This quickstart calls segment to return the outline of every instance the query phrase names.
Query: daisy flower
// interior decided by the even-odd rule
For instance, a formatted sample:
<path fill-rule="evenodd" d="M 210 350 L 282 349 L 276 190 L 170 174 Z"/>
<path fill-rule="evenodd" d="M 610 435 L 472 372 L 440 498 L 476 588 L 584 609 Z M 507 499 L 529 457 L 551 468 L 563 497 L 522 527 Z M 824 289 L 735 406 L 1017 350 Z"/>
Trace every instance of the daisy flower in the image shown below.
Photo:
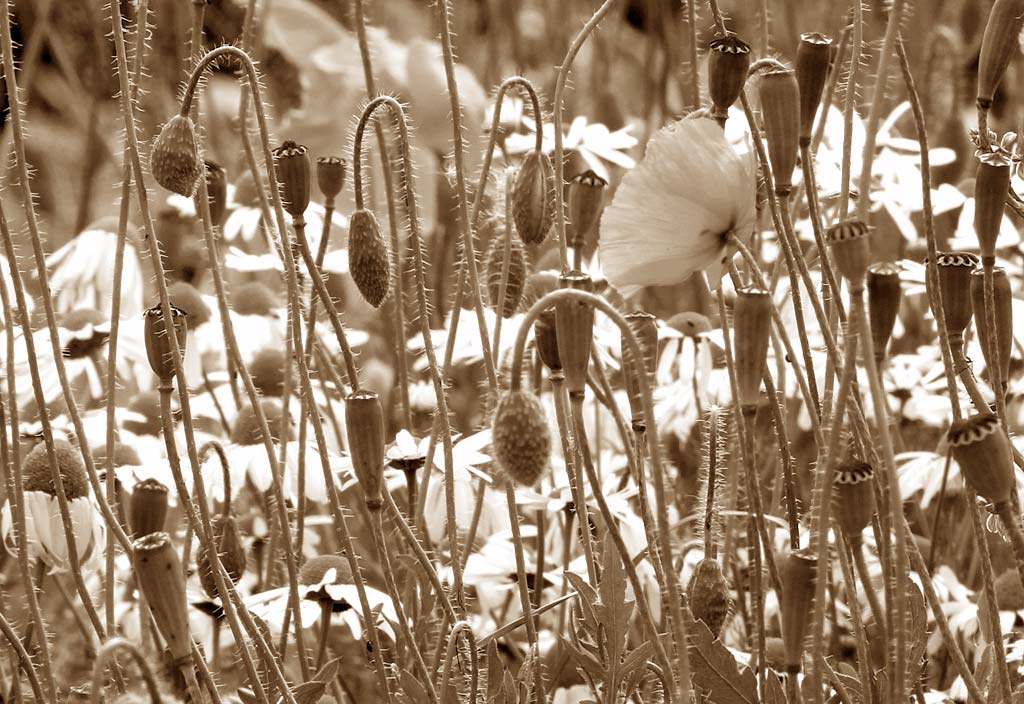
<path fill-rule="evenodd" d="M 627 152 L 638 145 L 639 141 L 632 133 L 634 125 L 629 125 L 613 131 L 601 123 L 591 123 L 583 116 L 576 116 L 570 124 L 563 138 L 563 151 L 574 152 L 580 156 L 588 168 L 606 181 L 610 181 L 609 164 L 630 170 L 636 166 L 636 162 Z M 512 133 L 507 138 L 505 144 L 509 154 L 523 154 L 535 148 L 536 124 L 532 117 L 523 114 L 523 101 L 511 102 L 507 98 L 502 105 L 502 122 L 516 120 L 526 129 L 525 133 Z M 554 152 L 554 124 L 548 121 L 542 128 L 542 151 L 548 155 Z M 489 115 L 488 124 L 492 121 Z"/>

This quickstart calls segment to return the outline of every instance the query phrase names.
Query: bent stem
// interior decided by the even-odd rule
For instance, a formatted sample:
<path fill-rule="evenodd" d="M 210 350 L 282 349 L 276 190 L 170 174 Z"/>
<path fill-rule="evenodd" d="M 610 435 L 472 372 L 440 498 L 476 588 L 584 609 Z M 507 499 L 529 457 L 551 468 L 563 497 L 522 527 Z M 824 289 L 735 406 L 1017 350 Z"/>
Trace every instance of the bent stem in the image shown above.
<path fill-rule="evenodd" d="M 1002 693 L 1002 702 L 1012 702 L 1012 691 L 1002 632 L 1001 623 L 994 583 L 994 576 L 986 530 L 982 520 L 978 506 L 978 498 L 974 491 L 969 489 L 966 496 L 976 544 L 979 551 L 983 584 L 983 590 L 987 604 L 987 614 L 992 632 L 992 644 L 995 650 L 994 657 Z"/>
<path fill-rule="evenodd" d="M 511 479 L 505 478 L 505 495 L 515 555 L 517 583 L 519 596 L 527 633 L 527 638 L 531 651 L 538 647 L 537 627 L 529 592 L 524 553 L 514 486 Z M 543 668 L 538 664 L 534 667 L 535 683 L 538 701 L 545 702 L 543 675 Z M 542 582 L 538 581 L 534 586 L 535 590 L 542 589 Z M 543 540 L 543 536 L 538 533 L 538 540 Z"/>
<path fill-rule="evenodd" d="M 122 638 L 118 637 L 108 640 L 99 651 L 93 666 L 90 693 L 90 704 L 99 704 L 102 688 L 102 676 L 109 662 L 112 668 L 116 667 L 116 652 L 121 651 L 127 652 L 138 667 L 143 679 L 152 704 L 159 704 L 162 700 L 158 684 L 152 670 L 145 657 L 136 645 Z"/>
<path fill-rule="evenodd" d="M 445 659 L 441 677 L 440 688 L 442 693 L 446 693 L 459 636 L 464 636 L 467 640 L 470 657 L 470 693 L 469 702 L 477 702 L 479 681 L 478 652 L 478 646 L 476 638 L 471 626 L 467 621 L 457 621 L 453 625 L 449 634 L 445 655 Z"/>

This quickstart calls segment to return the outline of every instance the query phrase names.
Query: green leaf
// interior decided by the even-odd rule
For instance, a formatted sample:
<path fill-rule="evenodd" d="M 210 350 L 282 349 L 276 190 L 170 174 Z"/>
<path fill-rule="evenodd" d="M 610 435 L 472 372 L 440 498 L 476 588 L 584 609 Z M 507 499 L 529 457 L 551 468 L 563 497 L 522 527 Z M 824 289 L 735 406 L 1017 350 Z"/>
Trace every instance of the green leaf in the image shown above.
<path fill-rule="evenodd" d="M 764 693 L 764 704 L 787 704 L 788 700 L 781 682 L 777 674 L 770 670 L 766 674 L 766 687 Z"/>
<path fill-rule="evenodd" d="M 427 692 L 417 678 L 407 671 L 402 671 L 400 675 L 400 681 L 404 695 L 413 704 L 426 704 L 428 701 Z"/>
<path fill-rule="evenodd" d="M 688 646 L 693 682 L 707 693 L 709 701 L 715 704 L 758 704 L 757 683 L 753 672 L 748 668 L 739 666 L 734 657 L 710 631 L 702 621 L 695 621 L 689 624 L 690 640 Z"/>
<path fill-rule="evenodd" d="M 489 642 L 487 649 L 487 700 L 491 701 L 497 696 L 501 689 L 505 674 L 507 673 L 507 669 L 500 658 L 496 639 Z"/>
<path fill-rule="evenodd" d="M 596 632 L 598 621 L 593 605 L 597 602 L 598 598 L 597 592 L 578 574 L 571 572 L 565 572 L 566 576 L 569 582 L 578 593 L 579 597 L 576 602 L 579 606 L 586 626 L 594 632 Z"/>
<path fill-rule="evenodd" d="M 602 663 L 593 656 L 581 650 L 571 643 L 567 641 L 563 641 L 566 651 L 577 666 L 588 674 L 593 679 L 595 683 L 604 683 L 607 673 L 606 669 Z"/>
<path fill-rule="evenodd" d="M 652 656 L 654 649 L 652 642 L 647 641 L 627 654 L 623 660 L 621 665 L 622 677 L 629 677 L 632 673 L 645 667 L 647 662 Z"/>

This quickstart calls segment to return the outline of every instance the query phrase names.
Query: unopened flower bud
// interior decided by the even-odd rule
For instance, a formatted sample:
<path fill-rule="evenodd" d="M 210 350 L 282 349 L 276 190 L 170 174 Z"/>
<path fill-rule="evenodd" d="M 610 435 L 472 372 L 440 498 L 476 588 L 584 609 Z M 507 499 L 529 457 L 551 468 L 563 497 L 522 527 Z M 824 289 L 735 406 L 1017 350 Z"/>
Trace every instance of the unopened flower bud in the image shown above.
<path fill-rule="evenodd" d="M 354 472 L 362 488 L 367 506 L 372 510 L 379 510 L 382 506 L 383 469 L 385 454 L 384 420 L 382 408 L 377 394 L 371 391 L 359 390 L 347 396 L 345 402 L 347 435 Z"/>
<path fill-rule="evenodd" d="M 737 290 L 733 316 L 734 359 L 739 397 L 736 402 L 742 409 L 756 406 L 760 397 L 760 391 L 766 363 L 772 320 L 771 312 L 772 300 L 768 291 L 754 287 L 745 287 Z"/>
<path fill-rule="evenodd" d="M 345 181 L 347 166 L 346 160 L 340 157 L 327 156 L 318 158 L 316 169 L 318 187 L 326 201 L 332 201 L 342 191 Z"/>
<path fill-rule="evenodd" d="M 493 239 L 485 257 L 488 294 L 491 306 L 504 318 L 510 318 L 516 313 L 522 300 L 527 272 L 526 254 L 522 242 L 517 238 L 498 236 Z M 508 247 L 508 276 L 504 277 L 506 246 Z M 502 280 L 505 280 L 504 298 L 502 299 Z M 497 310 L 500 302 L 501 310 Z"/>
<path fill-rule="evenodd" d="M 532 486 L 546 473 L 550 461 L 551 445 L 551 436 L 543 406 L 536 396 L 526 390 L 504 392 L 495 409 L 492 427 L 492 448 L 498 465 L 509 479 L 519 486 Z"/>
<path fill-rule="evenodd" d="M 977 104 L 980 109 L 987 110 L 991 107 L 995 92 L 1012 58 L 1019 50 L 1019 38 L 1024 20 L 1024 0 L 996 0 L 991 9 L 983 37 L 979 59 Z"/>
<path fill-rule="evenodd" d="M 703 558 L 697 565 L 688 585 L 687 589 L 690 606 L 694 617 L 704 622 L 714 637 L 719 638 L 733 605 L 729 590 L 729 585 L 717 560 L 710 558 Z"/>
<path fill-rule="evenodd" d="M 391 263 L 388 245 L 382 234 L 376 217 L 371 210 L 357 209 L 350 218 L 348 255 L 349 259 L 349 269 L 353 280 L 365 300 L 375 308 L 380 307 L 389 294 L 391 283 Z"/>
<path fill-rule="evenodd" d="M 524 156 L 515 179 L 512 191 L 512 217 L 517 232 L 525 244 L 538 244 L 544 241 L 554 221 L 555 197 L 554 172 L 550 157 L 538 151 L 530 151 Z"/>
<path fill-rule="evenodd" d="M 289 140 L 273 151 L 277 179 L 283 207 L 293 218 L 302 218 L 309 204 L 311 187 L 310 182 L 311 170 L 307 147 Z"/>
<path fill-rule="evenodd" d="M 198 179 L 203 172 L 203 166 L 198 155 L 198 140 L 192 119 L 186 115 L 176 115 L 165 123 L 153 145 L 150 157 L 150 169 L 158 184 L 169 191 L 188 197 L 192 196 Z"/>
<path fill-rule="evenodd" d="M 768 155 L 776 191 L 782 194 L 789 193 L 792 187 L 792 176 L 796 165 L 800 127 L 800 91 L 794 72 L 788 69 L 776 69 L 762 73 L 759 85 L 759 91 L 764 130 L 768 145 Z"/>
<path fill-rule="evenodd" d="M 729 33 L 722 37 L 718 37 L 710 42 L 708 56 L 708 90 L 713 107 L 712 116 L 722 122 L 727 118 L 729 108 L 733 105 L 743 91 L 751 61 L 751 47 L 733 34 Z"/>
<path fill-rule="evenodd" d="M 183 310 L 169 304 L 172 319 L 169 327 L 159 304 L 144 312 L 144 334 L 148 359 L 152 370 L 162 385 L 171 384 L 175 375 L 175 365 L 168 333 L 169 328 L 175 336 L 179 351 L 184 354 L 187 332 L 186 320 L 187 316 Z"/>

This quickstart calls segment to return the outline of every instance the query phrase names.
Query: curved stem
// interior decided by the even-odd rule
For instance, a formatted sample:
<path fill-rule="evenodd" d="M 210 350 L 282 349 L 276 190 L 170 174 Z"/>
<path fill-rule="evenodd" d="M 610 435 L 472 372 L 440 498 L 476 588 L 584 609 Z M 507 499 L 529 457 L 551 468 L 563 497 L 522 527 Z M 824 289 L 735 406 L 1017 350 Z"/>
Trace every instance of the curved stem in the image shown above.
<path fill-rule="evenodd" d="M 136 645 L 122 638 L 118 637 L 108 640 L 99 651 L 93 666 L 90 694 L 90 704 L 99 704 L 102 687 L 102 675 L 109 663 L 114 664 L 117 651 L 124 651 L 128 653 L 139 668 L 152 704 L 159 704 L 162 700 L 156 679 L 145 657 Z"/>
<path fill-rule="evenodd" d="M 471 682 L 469 702 L 476 702 L 478 695 L 478 679 L 480 670 L 478 663 L 477 642 L 471 626 L 467 621 L 459 621 L 454 623 L 449 634 L 446 650 L 440 689 L 442 693 L 446 692 L 451 671 L 451 665 L 455 658 L 455 650 L 460 634 L 466 638 L 469 645 Z"/>
<path fill-rule="evenodd" d="M 44 696 L 31 659 L 17 634 L 1 612 L 0 614 L 0 630 L 8 641 L 18 658 L 21 668 L 24 672 L 29 682 L 37 701 L 44 702 L 48 701 L 54 704 L 58 701 L 54 698 L 48 699 Z"/>
<path fill-rule="evenodd" d="M 223 493 L 224 497 L 223 502 L 223 515 L 230 515 L 232 511 L 232 488 L 229 462 L 223 445 L 218 440 L 209 440 L 200 447 L 198 453 L 200 466 L 204 465 L 211 451 L 216 453 L 222 470 L 222 479 L 224 486 Z"/>

